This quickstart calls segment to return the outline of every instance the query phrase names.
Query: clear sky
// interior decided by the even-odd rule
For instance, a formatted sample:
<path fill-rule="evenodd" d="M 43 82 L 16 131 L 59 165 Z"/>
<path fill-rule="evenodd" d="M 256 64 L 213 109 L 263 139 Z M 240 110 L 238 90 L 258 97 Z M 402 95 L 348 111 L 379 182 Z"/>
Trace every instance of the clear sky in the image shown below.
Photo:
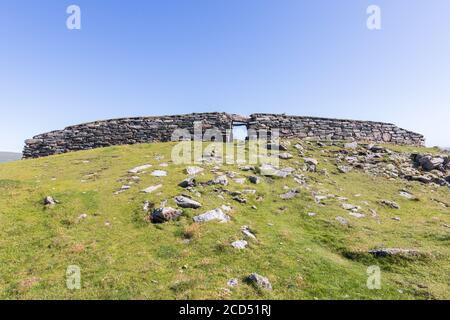
<path fill-rule="evenodd" d="M 215 111 L 231 112 L 246 115 L 257 112 L 281 113 L 391 122 L 405 128 L 425 134 L 428 145 L 450 146 L 450 0 L 339 0 L 131 0 L 125 1 L 103 0 L 0 0 L 0 151 L 21 151 L 25 139 L 37 134 L 84 122 L 117 117 Z M 371 31 L 366 28 L 366 8 L 374 3 L 381 8 L 381 30 Z M 72 4 L 80 5 L 82 30 L 66 29 L 66 8 Z"/>

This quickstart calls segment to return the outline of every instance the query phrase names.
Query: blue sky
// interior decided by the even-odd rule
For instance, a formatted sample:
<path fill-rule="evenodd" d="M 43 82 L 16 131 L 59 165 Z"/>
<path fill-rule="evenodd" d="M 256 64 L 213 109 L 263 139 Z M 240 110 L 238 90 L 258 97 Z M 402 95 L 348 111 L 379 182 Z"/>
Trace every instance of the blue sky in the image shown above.
<path fill-rule="evenodd" d="M 171 114 L 210 111 L 222 111 L 244 114 L 267 112 L 393 122 L 402 127 L 425 134 L 428 145 L 450 146 L 450 1 L 446 0 L 382 0 L 313 1 L 291 0 L 143 0 L 118 1 L 106 0 L 1 0 L 0 8 L 0 151 L 21 151 L 24 140 L 36 134 L 87 121 L 128 116 Z M 366 28 L 366 9 L 371 3 L 381 7 L 382 30 L 372 32 Z M 80 5 L 82 15 L 82 30 L 66 29 L 66 7 L 72 4 Z"/>

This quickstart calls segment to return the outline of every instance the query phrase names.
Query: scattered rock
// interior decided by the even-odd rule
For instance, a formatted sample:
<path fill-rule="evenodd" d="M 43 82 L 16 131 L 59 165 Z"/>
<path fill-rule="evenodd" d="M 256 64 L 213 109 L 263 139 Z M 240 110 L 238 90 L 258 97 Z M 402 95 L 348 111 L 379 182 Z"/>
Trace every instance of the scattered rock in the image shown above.
<path fill-rule="evenodd" d="M 151 193 L 161 188 L 162 186 L 162 184 L 158 184 L 158 185 L 151 186 L 147 188 L 142 190 L 142 192 L 147 193 Z"/>
<path fill-rule="evenodd" d="M 281 153 L 277 156 L 281 159 L 286 160 L 293 158 L 293 156 L 289 153 Z"/>
<path fill-rule="evenodd" d="M 416 155 L 415 158 L 416 163 L 418 163 L 423 169 L 427 171 L 431 171 L 438 168 L 440 166 L 444 164 L 445 159 L 442 157 L 434 157 L 430 155 Z"/>
<path fill-rule="evenodd" d="M 274 176 L 276 177 L 285 178 L 295 171 L 295 169 L 288 167 L 280 169 L 275 168 L 273 165 L 268 164 L 264 164 L 259 167 L 259 169 L 260 173 L 265 176 Z"/>
<path fill-rule="evenodd" d="M 361 207 L 360 206 L 352 205 L 354 204 L 343 203 L 342 206 L 345 210 L 351 210 L 353 211 L 361 209 Z"/>
<path fill-rule="evenodd" d="M 380 202 L 381 204 L 389 207 L 395 209 L 400 209 L 400 207 L 396 202 L 388 200 L 381 200 Z"/>
<path fill-rule="evenodd" d="M 190 166 L 192 167 L 187 167 L 186 170 L 187 174 L 192 176 L 202 172 L 204 171 L 204 169 L 200 167 L 194 166 Z"/>
<path fill-rule="evenodd" d="M 255 239 L 256 241 L 256 236 L 252 233 L 248 226 L 245 225 L 241 227 L 241 230 L 244 235 L 252 239 Z"/>
<path fill-rule="evenodd" d="M 247 199 L 244 198 L 238 195 L 236 195 L 233 197 L 233 201 L 234 200 L 242 204 L 243 204 L 247 203 Z"/>
<path fill-rule="evenodd" d="M 89 216 L 85 213 L 81 214 L 78 218 L 78 220 L 83 220 L 87 218 Z"/>
<path fill-rule="evenodd" d="M 318 161 L 317 159 L 311 158 L 305 158 L 303 159 L 306 164 L 317 166 L 319 162 Z"/>
<path fill-rule="evenodd" d="M 163 170 L 156 170 L 152 172 L 151 175 L 157 177 L 163 177 L 167 176 L 167 172 Z"/>
<path fill-rule="evenodd" d="M 310 217 L 313 217 L 317 215 L 317 214 L 313 212 L 310 212 L 306 214 Z"/>
<path fill-rule="evenodd" d="M 267 290 L 272 290 L 272 286 L 268 279 L 256 273 L 253 273 L 247 277 L 247 281 L 248 281 L 255 286 L 255 287 L 260 288 Z"/>
<path fill-rule="evenodd" d="M 259 184 L 261 181 L 261 179 L 259 177 L 255 176 L 249 176 L 248 178 L 251 183 L 255 184 Z"/>
<path fill-rule="evenodd" d="M 340 165 L 337 167 L 339 172 L 343 173 L 347 173 L 351 171 L 352 171 L 353 168 L 349 166 L 344 165 Z"/>
<path fill-rule="evenodd" d="M 194 177 L 189 177 L 183 180 L 183 181 L 179 183 L 179 186 L 183 188 L 194 187 L 196 186 L 196 181 Z"/>
<path fill-rule="evenodd" d="M 298 190 L 294 189 L 291 190 L 284 194 L 280 195 L 280 198 L 284 200 L 292 199 L 292 198 L 296 197 L 299 192 Z"/>
<path fill-rule="evenodd" d="M 166 207 L 162 208 L 154 209 L 150 217 L 152 222 L 155 223 L 162 223 L 177 219 L 182 213 L 182 211 L 169 207 Z"/>
<path fill-rule="evenodd" d="M 246 180 L 245 178 L 237 178 L 233 180 L 235 183 L 240 184 L 244 184 Z"/>
<path fill-rule="evenodd" d="M 400 193 L 400 197 L 401 196 L 407 199 L 414 199 L 415 197 L 410 193 L 406 191 L 402 191 L 404 190 L 400 191 L 399 195 Z"/>
<path fill-rule="evenodd" d="M 377 257 L 395 256 L 399 256 L 416 257 L 422 255 L 417 250 L 413 250 L 396 248 L 382 248 L 378 249 L 370 250 L 369 253 Z"/>
<path fill-rule="evenodd" d="M 43 203 L 44 201 L 44 205 L 48 206 L 52 206 L 58 203 L 58 201 L 53 198 L 54 197 L 48 196 L 46 198 L 45 196 Z"/>
<path fill-rule="evenodd" d="M 230 287 L 234 287 L 238 286 L 239 282 L 238 283 L 238 279 L 234 278 L 232 279 L 230 279 L 227 283 L 228 286 Z"/>
<path fill-rule="evenodd" d="M 393 217 L 392 220 L 396 221 L 400 221 L 401 219 L 402 218 L 395 216 L 397 217 Z"/>
<path fill-rule="evenodd" d="M 247 166 L 240 166 L 239 169 L 243 171 L 255 171 L 255 167 L 253 166 L 245 165 Z"/>
<path fill-rule="evenodd" d="M 144 201 L 143 207 L 143 211 L 146 212 L 148 212 L 152 206 L 152 203 L 148 201 Z"/>
<path fill-rule="evenodd" d="M 248 242 L 244 240 L 239 240 L 232 242 L 231 245 L 232 246 L 237 249 L 241 250 L 246 248 L 248 244 Z"/>
<path fill-rule="evenodd" d="M 175 196 L 175 201 L 178 206 L 184 208 L 191 208 L 196 209 L 201 207 L 202 206 L 200 203 L 189 198 L 184 196 L 177 196 L 176 198 Z"/>
<path fill-rule="evenodd" d="M 337 216 L 335 219 L 342 225 L 348 225 L 348 221 L 344 218 L 340 216 Z"/>
<path fill-rule="evenodd" d="M 218 207 L 217 209 L 209 211 L 203 214 L 193 217 L 194 222 L 200 223 L 209 221 L 214 220 L 218 220 L 223 223 L 230 221 L 230 217 L 228 215 L 224 214 L 222 210 Z"/>
<path fill-rule="evenodd" d="M 207 183 L 213 185 L 220 184 L 226 186 L 228 185 L 228 177 L 227 179 L 226 175 L 219 175 L 221 176 L 217 176 L 214 180 L 211 180 Z"/>
<path fill-rule="evenodd" d="M 139 173 L 153 166 L 150 164 L 144 164 L 146 165 L 142 165 L 134 168 L 128 171 L 128 173 L 135 174 Z"/>

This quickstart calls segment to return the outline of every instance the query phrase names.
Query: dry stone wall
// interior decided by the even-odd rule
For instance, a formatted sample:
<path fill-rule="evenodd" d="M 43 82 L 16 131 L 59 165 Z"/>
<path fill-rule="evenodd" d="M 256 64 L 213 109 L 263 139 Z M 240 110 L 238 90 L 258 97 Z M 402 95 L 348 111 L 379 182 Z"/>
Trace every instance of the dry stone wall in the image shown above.
<path fill-rule="evenodd" d="M 256 130 L 265 129 L 279 128 L 281 138 L 308 138 L 326 140 L 348 140 L 382 142 L 400 144 L 421 145 L 425 143 L 422 135 L 399 128 L 392 124 L 376 122 L 331 119 L 270 114 L 254 114 L 248 117 L 224 113 L 194 113 L 192 114 L 155 117 L 141 117 L 116 119 L 92 122 L 68 127 L 62 130 L 54 131 L 35 136 L 31 139 L 26 140 L 23 154 L 23 158 L 34 158 L 73 151 L 90 149 L 115 145 L 171 141 L 174 130 L 179 129 L 185 129 L 194 137 L 194 123 L 201 127 L 202 133 L 209 129 L 217 128 L 224 139 L 229 138 L 226 131 L 231 129 L 234 123 L 245 124 L 247 128 Z"/>
<path fill-rule="evenodd" d="M 249 129 L 257 130 L 262 129 L 279 128 L 280 133 L 280 137 L 289 138 L 308 138 L 322 140 L 368 141 L 373 142 L 412 145 L 423 145 L 425 142 L 423 135 L 399 128 L 393 124 L 378 122 L 336 119 L 313 117 L 294 116 L 274 114 L 254 114 L 250 116 L 248 124 Z"/>

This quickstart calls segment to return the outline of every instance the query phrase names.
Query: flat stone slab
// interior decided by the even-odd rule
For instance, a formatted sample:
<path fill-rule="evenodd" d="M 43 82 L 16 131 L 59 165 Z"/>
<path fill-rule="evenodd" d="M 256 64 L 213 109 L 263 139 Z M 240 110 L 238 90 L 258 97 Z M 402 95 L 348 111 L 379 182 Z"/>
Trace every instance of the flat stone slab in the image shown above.
<path fill-rule="evenodd" d="M 151 175 L 154 176 L 159 177 L 163 177 L 167 176 L 167 171 L 161 170 L 156 170 L 152 172 Z"/>
<path fill-rule="evenodd" d="M 184 208 L 191 208 L 196 209 L 201 207 L 202 206 L 200 203 L 189 198 L 184 196 L 177 196 L 176 198 L 175 196 L 175 201 L 178 206 Z"/>
<path fill-rule="evenodd" d="M 142 192 L 147 193 L 151 193 L 159 189 L 163 186 L 162 184 L 158 184 L 158 185 L 151 186 L 147 188 L 142 190 Z"/>
<path fill-rule="evenodd" d="M 134 168 L 128 171 L 128 173 L 136 174 L 145 170 L 153 166 L 150 164 L 144 164 L 146 165 L 142 165 Z"/>
<path fill-rule="evenodd" d="M 241 250 L 246 248 L 248 244 L 248 242 L 244 240 L 239 240 L 232 242 L 231 245 L 232 246 L 237 249 Z"/>
<path fill-rule="evenodd" d="M 212 210 L 200 215 L 193 217 L 194 222 L 200 223 L 205 222 L 207 222 L 213 220 L 217 220 L 223 223 L 230 221 L 230 217 L 228 215 L 224 214 L 222 210 L 219 208 Z"/>

